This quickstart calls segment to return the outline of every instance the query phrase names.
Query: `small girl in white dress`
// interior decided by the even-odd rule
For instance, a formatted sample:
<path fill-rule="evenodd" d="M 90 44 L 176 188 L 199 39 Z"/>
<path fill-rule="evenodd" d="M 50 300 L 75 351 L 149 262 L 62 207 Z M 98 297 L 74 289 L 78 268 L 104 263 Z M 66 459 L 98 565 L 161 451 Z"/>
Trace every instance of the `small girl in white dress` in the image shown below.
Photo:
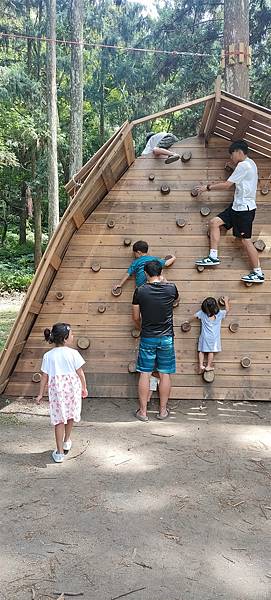
<path fill-rule="evenodd" d="M 194 316 L 201 321 L 201 331 L 198 343 L 199 363 L 199 373 L 203 373 L 204 370 L 209 371 L 214 370 L 213 362 L 214 354 L 221 351 L 221 327 L 222 321 L 226 316 L 226 315 L 229 310 L 229 301 L 228 297 L 224 297 L 225 306 L 225 310 L 220 310 L 217 302 L 215 298 L 209 297 L 202 302 L 201 309 Z M 204 365 L 204 355 L 207 354 L 207 366 Z"/>
<path fill-rule="evenodd" d="M 40 392 L 36 400 L 39 404 L 43 396 L 45 388 L 48 382 L 48 391 L 51 421 L 55 428 L 55 436 L 57 449 L 53 451 L 52 456 L 53 460 L 58 463 L 63 462 L 65 454 L 71 449 L 72 443 L 70 437 L 74 421 L 79 423 L 81 412 L 81 399 L 87 397 L 88 394 L 85 377 L 82 366 L 85 362 L 79 352 L 71 347 L 73 336 L 70 325 L 65 323 L 58 323 L 53 325 L 52 330 L 48 329 L 44 329 L 44 338 L 51 344 L 55 344 L 54 348 L 44 354 L 41 367 L 41 373 Z"/>

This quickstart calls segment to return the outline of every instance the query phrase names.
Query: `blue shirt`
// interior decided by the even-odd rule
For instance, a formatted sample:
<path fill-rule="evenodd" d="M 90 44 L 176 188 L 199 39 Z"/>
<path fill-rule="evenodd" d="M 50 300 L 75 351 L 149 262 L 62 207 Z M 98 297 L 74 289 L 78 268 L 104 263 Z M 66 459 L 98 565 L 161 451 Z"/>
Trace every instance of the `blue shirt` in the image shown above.
<path fill-rule="evenodd" d="M 128 269 L 128 274 L 130 275 L 135 274 L 136 283 L 136 287 L 139 287 L 144 284 L 147 280 L 144 269 L 144 265 L 148 262 L 153 261 L 157 261 L 162 265 L 160 266 L 164 267 L 166 262 L 165 259 L 163 259 L 156 257 L 148 255 L 144 255 L 140 257 L 132 261 L 132 262 Z"/>

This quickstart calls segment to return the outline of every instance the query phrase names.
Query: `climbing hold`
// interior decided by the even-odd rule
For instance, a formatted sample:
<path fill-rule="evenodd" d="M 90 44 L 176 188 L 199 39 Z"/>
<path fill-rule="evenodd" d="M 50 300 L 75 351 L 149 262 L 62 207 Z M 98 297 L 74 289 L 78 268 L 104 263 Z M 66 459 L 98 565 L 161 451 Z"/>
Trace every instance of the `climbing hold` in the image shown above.
<path fill-rule="evenodd" d="M 203 265 L 196 265 L 197 271 L 199 272 L 203 272 L 205 268 Z"/>
<path fill-rule="evenodd" d="M 122 290 L 121 286 L 114 286 L 111 291 L 112 295 L 116 297 L 120 296 L 122 292 Z"/>
<path fill-rule="evenodd" d="M 177 218 L 176 221 L 176 225 L 181 228 L 182 228 L 186 225 L 186 221 L 185 220 L 181 218 Z"/>
<path fill-rule="evenodd" d="M 131 332 L 132 337 L 136 339 L 140 337 L 140 332 L 141 334 L 140 330 L 136 329 L 133 329 Z"/>
<path fill-rule="evenodd" d="M 101 267 L 102 266 L 98 263 L 93 263 L 91 266 L 92 271 L 95 272 L 95 273 L 100 271 Z"/>
<path fill-rule="evenodd" d="M 236 333 L 237 332 L 239 328 L 239 324 L 237 322 L 233 322 L 229 324 L 229 329 L 232 333 Z"/>
<path fill-rule="evenodd" d="M 263 195 L 267 195 L 269 192 L 270 191 L 268 183 L 265 183 L 260 189 L 261 194 Z"/>
<path fill-rule="evenodd" d="M 184 332 L 189 332 L 191 330 L 191 326 L 190 322 L 186 321 L 181 324 L 181 330 Z"/>
<path fill-rule="evenodd" d="M 263 252 L 265 250 L 266 246 L 265 242 L 262 240 L 261 239 L 254 241 L 253 244 L 256 249 L 260 252 Z"/>
<path fill-rule="evenodd" d="M 249 368 L 251 365 L 251 359 L 248 357 L 243 357 L 240 362 L 242 367 L 245 368 Z"/>
<path fill-rule="evenodd" d="M 154 181 L 155 177 L 155 176 L 152 172 L 149 176 L 149 179 L 150 181 Z"/>
<path fill-rule="evenodd" d="M 86 349 L 90 346 L 90 342 L 89 338 L 85 337 L 81 337 L 77 339 L 77 344 L 78 348 L 82 349 L 82 350 Z"/>
<path fill-rule="evenodd" d="M 178 299 L 174 300 L 173 304 L 173 308 L 177 308 L 179 305 L 180 301 L 181 300 Z"/>
<path fill-rule="evenodd" d="M 191 191 L 191 195 L 192 197 L 196 197 L 198 196 L 198 192 L 196 188 L 193 188 Z"/>
<path fill-rule="evenodd" d="M 131 361 L 130 363 L 129 361 L 128 368 L 128 372 L 131 373 L 136 373 L 136 363 L 135 361 Z"/>
<path fill-rule="evenodd" d="M 33 374 L 32 379 L 33 382 L 38 383 L 41 381 L 41 374 L 37 372 Z"/>
<path fill-rule="evenodd" d="M 185 163 L 189 162 L 192 157 L 192 152 L 188 151 L 187 151 L 183 153 L 181 157 L 181 160 L 184 164 Z"/>
<path fill-rule="evenodd" d="M 170 193 L 170 187 L 168 185 L 164 184 L 163 184 L 160 189 L 161 193 L 164 195 L 166 195 Z"/>
<path fill-rule="evenodd" d="M 220 307 L 224 308 L 225 306 L 225 300 L 223 296 L 222 296 L 218 298 L 218 303 Z"/>
<path fill-rule="evenodd" d="M 61 292 L 56 292 L 56 299 L 59 301 L 63 299 L 64 299 L 64 294 Z"/>
<path fill-rule="evenodd" d="M 131 239 L 127 238 L 126 237 L 123 241 L 124 246 L 127 247 L 131 245 Z"/>
<path fill-rule="evenodd" d="M 109 219 L 111 220 L 108 220 L 107 225 L 108 228 L 114 228 L 115 224 L 115 221 L 113 219 Z"/>
<path fill-rule="evenodd" d="M 208 216 L 210 214 L 211 210 L 210 208 L 206 206 L 202 206 L 200 210 L 201 215 L 204 216 Z"/>
<path fill-rule="evenodd" d="M 106 306 L 102 304 L 100 306 L 99 304 L 98 311 L 98 312 L 102 314 L 103 313 L 106 311 Z"/>
<path fill-rule="evenodd" d="M 208 371 L 204 370 L 202 376 L 205 382 L 210 383 L 214 382 L 215 376 L 214 370 Z"/>

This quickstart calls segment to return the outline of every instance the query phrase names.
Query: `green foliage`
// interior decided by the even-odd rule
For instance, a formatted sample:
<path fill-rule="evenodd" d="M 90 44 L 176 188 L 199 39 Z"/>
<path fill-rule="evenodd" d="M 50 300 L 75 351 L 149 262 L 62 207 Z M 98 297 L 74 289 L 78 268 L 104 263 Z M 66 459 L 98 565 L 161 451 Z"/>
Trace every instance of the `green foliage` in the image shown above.
<path fill-rule="evenodd" d="M 12 310 L 4 310 L 0 311 L 0 352 L 4 346 L 5 343 L 16 317 L 17 313 L 17 308 L 13 308 Z"/>
<path fill-rule="evenodd" d="M 0 247 L 0 293 L 17 291 L 19 292 L 26 291 L 32 281 L 34 269 L 33 260 L 33 242 L 29 241 L 24 245 L 19 245 L 16 234 L 9 234 L 4 247 Z"/>

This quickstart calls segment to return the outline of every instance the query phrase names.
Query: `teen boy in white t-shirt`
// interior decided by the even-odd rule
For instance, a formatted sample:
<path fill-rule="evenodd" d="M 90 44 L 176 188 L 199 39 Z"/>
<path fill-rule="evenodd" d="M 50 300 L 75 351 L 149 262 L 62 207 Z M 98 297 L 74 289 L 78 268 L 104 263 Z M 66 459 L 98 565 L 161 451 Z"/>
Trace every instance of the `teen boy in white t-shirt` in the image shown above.
<path fill-rule="evenodd" d="M 227 190 L 235 186 L 234 200 L 227 208 L 216 217 L 212 219 L 209 224 L 210 236 L 210 249 L 209 256 L 196 260 L 196 265 L 209 266 L 214 266 L 220 264 L 220 260 L 218 257 L 218 247 L 220 239 L 220 229 L 223 225 L 227 230 L 233 229 L 233 235 L 241 240 L 242 244 L 247 255 L 251 268 L 251 273 L 240 278 L 245 282 L 260 283 L 264 283 L 264 275 L 261 269 L 259 260 L 258 253 L 251 240 L 252 230 L 252 225 L 255 217 L 256 209 L 256 199 L 258 176 L 257 167 L 254 161 L 248 157 L 248 144 L 243 140 L 237 140 L 231 144 L 229 151 L 233 163 L 237 165 L 234 171 L 227 181 L 208 184 L 196 188 L 199 193 L 214 190 Z"/>

